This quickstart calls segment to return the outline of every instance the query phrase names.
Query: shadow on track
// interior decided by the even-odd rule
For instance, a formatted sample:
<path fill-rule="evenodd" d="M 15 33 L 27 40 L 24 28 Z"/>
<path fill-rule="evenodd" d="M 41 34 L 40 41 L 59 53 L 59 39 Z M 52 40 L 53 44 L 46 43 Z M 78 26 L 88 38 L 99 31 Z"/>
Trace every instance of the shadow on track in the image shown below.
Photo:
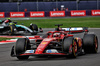
<path fill-rule="evenodd" d="M 100 56 L 100 52 L 96 53 L 98 54 L 91 54 L 91 53 L 79 56 L 76 58 L 69 58 L 65 56 L 47 56 L 49 57 L 45 56 L 30 56 L 29 59 L 25 60 L 18 60 L 16 57 L 15 60 L 11 60 L 13 61 L 53 61 L 57 60 L 55 61 L 64 60 L 75 60 L 86 59 L 97 58 L 95 57 Z"/>

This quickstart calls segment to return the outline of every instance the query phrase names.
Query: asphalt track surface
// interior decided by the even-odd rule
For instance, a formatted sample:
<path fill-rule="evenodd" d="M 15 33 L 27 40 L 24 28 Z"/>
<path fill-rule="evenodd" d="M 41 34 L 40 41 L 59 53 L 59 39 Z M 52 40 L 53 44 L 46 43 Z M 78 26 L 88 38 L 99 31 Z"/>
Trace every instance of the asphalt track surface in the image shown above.
<path fill-rule="evenodd" d="M 39 57 L 29 56 L 31 57 L 27 60 L 19 60 L 15 57 L 11 57 L 10 55 L 11 47 L 14 45 L 12 44 L 2 44 L 4 45 L 0 45 L 0 66 L 100 66 L 100 45 L 99 46 L 98 53 L 96 54 L 88 54 L 80 56 L 77 56 L 79 57 L 72 59 L 74 58 L 70 59 L 72 58 L 60 57 Z M 98 42 L 100 43 L 100 34 L 99 36 L 100 32 L 100 28 L 95 28 L 97 29 L 93 28 L 88 30 L 91 32 L 89 33 L 93 33 L 94 32 L 98 37 Z M 47 32 L 47 31 L 54 30 L 52 29 L 44 29 L 44 32 L 42 33 L 38 33 L 38 35 L 42 35 L 41 36 Z M 82 34 L 78 34 L 77 36 L 82 37 Z"/>

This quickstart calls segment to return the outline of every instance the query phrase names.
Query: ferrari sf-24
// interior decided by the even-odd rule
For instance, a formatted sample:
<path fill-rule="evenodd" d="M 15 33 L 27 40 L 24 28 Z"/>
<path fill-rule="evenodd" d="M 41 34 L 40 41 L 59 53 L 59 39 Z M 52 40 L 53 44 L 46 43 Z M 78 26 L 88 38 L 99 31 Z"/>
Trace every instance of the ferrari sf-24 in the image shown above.
<path fill-rule="evenodd" d="M 59 26 L 53 31 L 48 31 L 45 35 L 41 37 L 42 36 L 34 36 L 33 39 L 35 40 L 31 41 L 30 42 L 29 38 L 25 37 L 27 38 L 19 38 L 13 47 L 12 46 L 11 55 L 12 57 L 16 57 L 20 60 L 24 60 L 29 58 L 29 56 L 57 56 L 55 55 L 59 56 L 63 56 L 72 58 L 76 58 L 79 55 L 81 55 L 85 53 L 85 54 L 88 53 L 97 53 L 98 49 L 98 39 L 96 35 L 94 34 L 88 34 L 89 30 L 88 32 L 88 28 L 60 28 L 61 24 L 57 24 L 56 26 Z M 80 33 L 82 32 L 84 33 L 83 38 L 78 37 L 74 37 L 73 33 Z"/>

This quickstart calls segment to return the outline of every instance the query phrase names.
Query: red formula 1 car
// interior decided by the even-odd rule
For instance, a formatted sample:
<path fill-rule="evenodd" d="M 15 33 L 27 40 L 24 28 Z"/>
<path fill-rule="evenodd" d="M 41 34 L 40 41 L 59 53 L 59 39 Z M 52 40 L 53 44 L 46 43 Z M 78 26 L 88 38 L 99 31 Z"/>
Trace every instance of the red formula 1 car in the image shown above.
<path fill-rule="evenodd" d="M 31 41 L 27 38 L 21 38 L 17 40 L 16 44 L 12 47 L 11 54 L 12 57 L 16 57 L 20 60 L 28 59 L 30 55 L 31 56 L 45 56 L 60 55 L 68 57 L 75 58 L 79 55 L 83 54 L 83 52 L 86 53 L 97 53 L 98 47 L 98 39 L 96 35 L 94 34 L 88 34 L 88 29 L 86 28 L 60 28 L 61 25 L 59 25 L 61 24 L 55 25 L 59 27 L 54 30 L 56 31 L 50 31 L 42 37 L 38 36 L 34 36 L 33 39 L 35 40 Z M 72 33 L 78 33 L 80 32 L 84 32 L 84 37 L 82 38 L 77 37 L 73 37 Z"/>

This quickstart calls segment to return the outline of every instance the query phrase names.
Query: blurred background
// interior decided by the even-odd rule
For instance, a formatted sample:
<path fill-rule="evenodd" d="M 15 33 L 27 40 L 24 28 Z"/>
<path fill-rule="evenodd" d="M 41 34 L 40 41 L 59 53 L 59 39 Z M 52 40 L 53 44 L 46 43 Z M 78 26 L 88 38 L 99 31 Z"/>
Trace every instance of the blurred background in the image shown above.
<path fill-rule="evenodd" d="M 17 2 L 19 0 L 3 0 L 0 2 Z M 37 0 L 20 0 L 23 2 L 36 2 Z M 56 0 L 38 0 L 40 2 L 47 2 L 56 1 Z M 58 1 L 77 1 L 75 0 L 57 0 Z M 79 0 L 82 1 L 97 1 L 95 0 Z"/>
<path fill-rule="evenodd" d="M 98 9 L 99 11 L 100 7 L 100 0 L 0 0 L 0 12 L 11 12 L 26 11 L 55 11 L 55 10 L 57 11 L 60 10 L 58 11 L 63 10 L 67 11 L 70 10 L 97 10 Z"/>

